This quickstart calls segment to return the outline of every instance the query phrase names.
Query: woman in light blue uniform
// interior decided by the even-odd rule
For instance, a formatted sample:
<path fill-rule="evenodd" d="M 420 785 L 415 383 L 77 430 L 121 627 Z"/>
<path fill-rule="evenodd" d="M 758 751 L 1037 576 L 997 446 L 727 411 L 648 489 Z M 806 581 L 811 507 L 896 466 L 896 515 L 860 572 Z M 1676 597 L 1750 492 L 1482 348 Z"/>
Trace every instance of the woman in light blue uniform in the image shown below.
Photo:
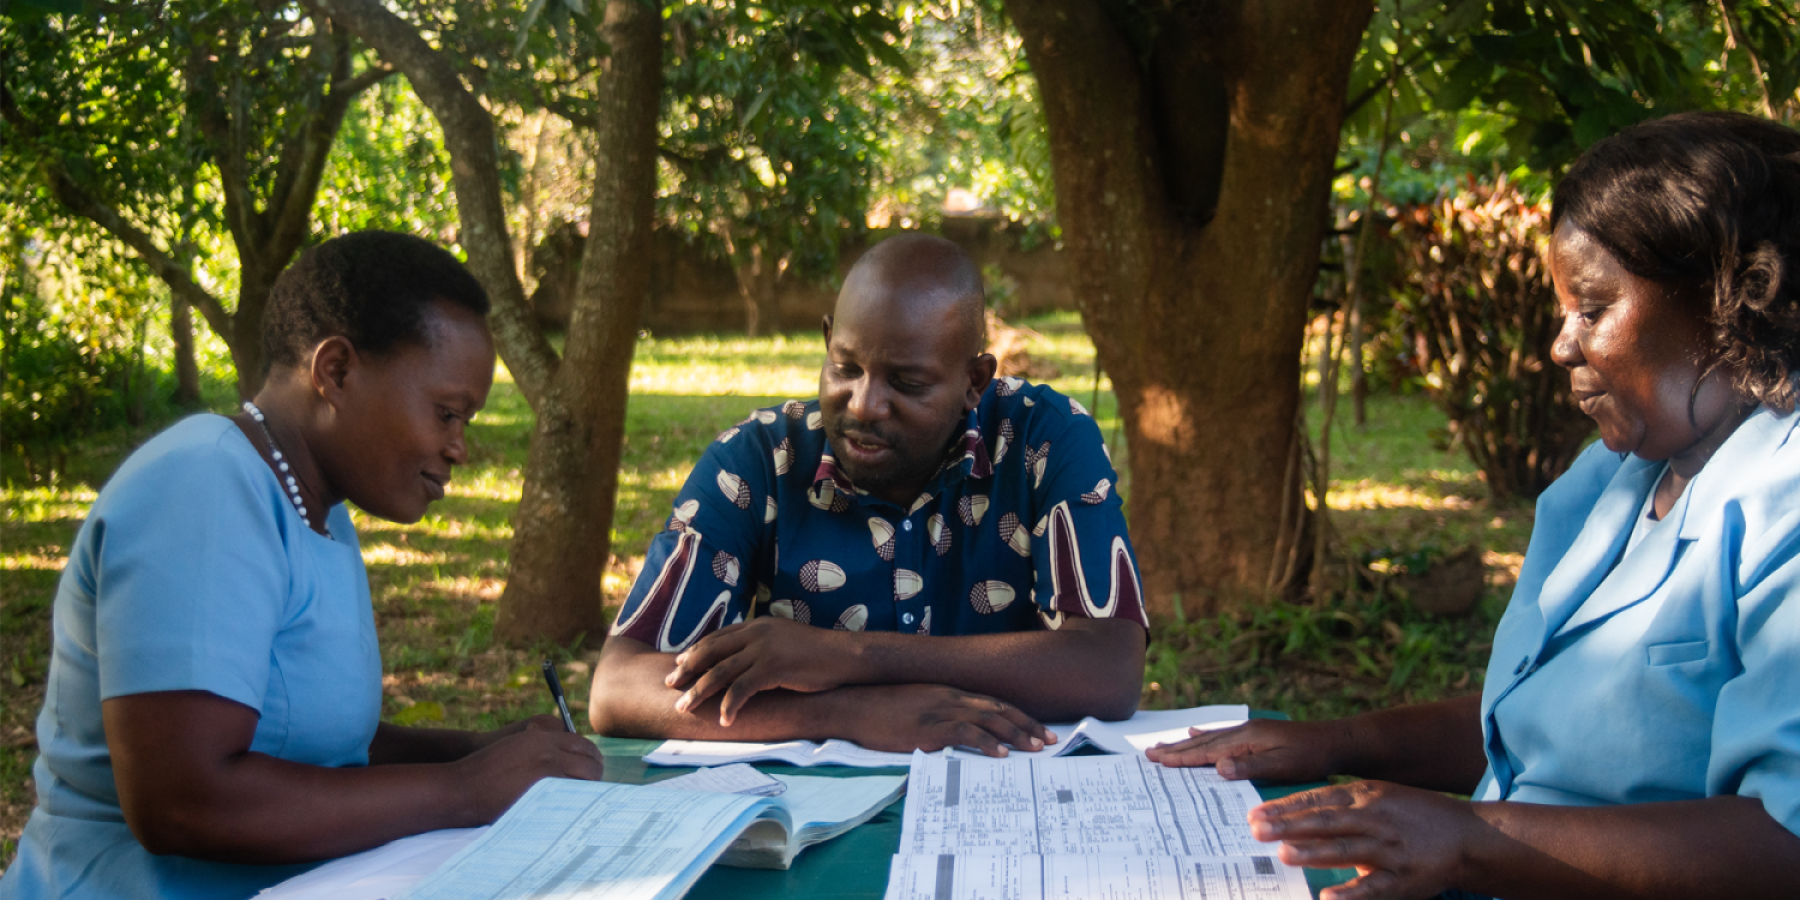
<path fill-rule="evenodd" d="M 265 313 L 264 344 L 272 366 L 264 387 L 237 417 L 199 415 L 182 421 L 132 454 L 100 493 L 70 552 L 53 608 L 53 650 L 34 772 L 39 799 L 0 887 L 0 898 L 244 898 L 317 862 L 425 830 L 487 823 L 541 776 L 599 778 L 602 768 L 594 746 L 547 717 L 484 734 L 380 724 L 382 672 L 365 568 L 345 499 L 372 515 L 399 522 L 417 521 L 467 457 L 464 425 L 486 400 L 495 364 L 484 291 L 449 253 L 418 238 L 379 231 L 339 237 L 308 251 L 277 281 Z"/>
<path fill-rule="evenodd" d="M 1800 133 L 1736 113 L 1682 114 L 1636 126 L 1589 148 L 1555 191 L 1550 264 L 1565 320 L 1553 353 L 1602 438 L 1540 497 L 1529 550 L 1511 604 L 1498 629 L 1482 695 L 1319 723 L 1260 722 L 1154 749 L 1150 755 L 1170 765 L 1216 765 L 1226 777 L 1313 781 L 1341 773 L 1373 779 L 1311 791 L 1263 805 L 1251 814 L 1253 830 L 1292 864 L 1359 869 L 1359 878 L 1325 893 L 1331 899 L 1474 894 L 1507 897 L 1800 897 L 1800 419 L 1794 411 L 1800 370 Z"/>

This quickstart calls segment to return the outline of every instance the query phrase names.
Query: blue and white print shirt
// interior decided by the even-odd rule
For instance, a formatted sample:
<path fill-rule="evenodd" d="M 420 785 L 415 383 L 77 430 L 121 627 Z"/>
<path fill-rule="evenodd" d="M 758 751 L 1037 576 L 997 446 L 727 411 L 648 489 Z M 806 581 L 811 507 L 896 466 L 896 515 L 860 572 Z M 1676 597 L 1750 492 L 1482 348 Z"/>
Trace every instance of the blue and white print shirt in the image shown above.
<path fill-rule="evenodd" d="M 667 652 L 679 652 L 715 629 L 761 615 L 777 615 L 821 627 L 944 635 L 990 634 L 1059 627 L 1067 617 L 1125 618 L 1147 626 L 1140 583 L 1111 464 L 1096 422 L 1079 403 L 1044 386 L 1006 377 L 992 382 L 938 474 L 908 509 L 857 491 L 832 457 L 817 400 L 761 409 L 720 435 L 698 462 L 678 496 L 666 529 L 651 541 L 646 562 L 611 631 Z"/>

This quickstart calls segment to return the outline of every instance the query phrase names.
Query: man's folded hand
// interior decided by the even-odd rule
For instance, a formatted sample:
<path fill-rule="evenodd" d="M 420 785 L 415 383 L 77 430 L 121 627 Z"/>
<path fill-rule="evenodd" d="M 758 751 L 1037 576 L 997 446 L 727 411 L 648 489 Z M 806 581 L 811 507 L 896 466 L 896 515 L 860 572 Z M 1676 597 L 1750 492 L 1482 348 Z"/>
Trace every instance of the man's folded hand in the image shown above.
<path fill-rule="evenodd" d="M 677 657 L 675 668 L 664 682 L 671 688 L 687 690 L 676 702 L 676 711 L 686 713 L 721 691 L 720 726 L 729 726 L 746 703 L 758 692 L 777 689 L 816 693 L 868 680 L 858 665 L 857 634 L 805 626 L 780 617 L 765 617 L 725 627 L 707 636 Z"/>

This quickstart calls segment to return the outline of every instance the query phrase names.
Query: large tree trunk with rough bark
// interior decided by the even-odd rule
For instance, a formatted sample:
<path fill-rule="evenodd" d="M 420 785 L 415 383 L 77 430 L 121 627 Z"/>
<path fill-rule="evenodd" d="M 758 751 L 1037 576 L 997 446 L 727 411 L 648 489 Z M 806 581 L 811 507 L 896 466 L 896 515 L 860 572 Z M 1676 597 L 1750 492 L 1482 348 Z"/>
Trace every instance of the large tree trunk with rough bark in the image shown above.
<path fill-rule="evenodd" d="M 612 49 L 598 84 L 594 150 L 595 168 L 589 230 L 560 373 L 538 407 L 496 636 L 515 642 L 543 636 L 565 643 L 581 633 L 600 640 L 600 580 L 608 557 L 629 389 L 629 377 L 643 301 L 650 287 L 651 232 L 656 182 L 656 123 L 662 84 L 661 16 L 656 8 L 633 0 L 613 0 L 606 8 L 603 37 Z"/>
<path fill-rule="evenodd" d="M 320 0 L 320 5 L 404 73 L 445 134 L 469 267 L 494 303 L 490 319 L 500 354 L 536 415 L 496 636 L 513 644 L 543 639 L 566 644 L 580 634 L 601 639 L 601 575 L 609 554 L 631 362 L 643 299 L 649 288 L 650 235 L 655 187 L 655 121 L 661 90 L 661 19 L 654 8 L 632 0 L 611 0 L 603 26 L 612 51 L 598 88 L 593 213 L 563 356 L 559 358 L 540 329 L 522 288 L 505 219 L 493 118 L 461 80 L 449 59 L 377 0 Z"/>
<path fill-rule="evenodd" d="M 1006 0 L 1038 82 L 1048 125 L 1060 221 L 1073 264 L 1084 321 L 1116 389 L 1130 447 L 1130 518 L 1151 610 L 1166 617 L 1178 603 L 1189 617 L 1293 586 L 1307 517 L 1299 474 L 1299 370 L 1306 310 L 1315 280 L 1350 66 L 1371 10 L 1370 0 L 1201 0 L 1151 9 L 1097 0 Z"/>

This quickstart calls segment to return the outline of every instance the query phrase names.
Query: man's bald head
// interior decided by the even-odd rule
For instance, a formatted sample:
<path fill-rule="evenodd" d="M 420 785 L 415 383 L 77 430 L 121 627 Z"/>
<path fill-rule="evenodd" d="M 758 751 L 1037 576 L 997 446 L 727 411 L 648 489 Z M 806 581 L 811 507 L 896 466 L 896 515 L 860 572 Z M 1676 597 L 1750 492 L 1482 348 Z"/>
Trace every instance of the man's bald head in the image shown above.
<path fill-rule="evenodd" d="M 963 336 L 967 356 L 972 357 L 985 351 L 985 297 L 980 271 L 971 258 L 955 243 L 940 237 L 921 234 L 905 234 L 886 239 L 865 252 L 850 271 L 837 298 L 834 317 L 868 320 L 951 320 Z"/>
<path fill-rule="evenodd" d="M 834 458 L 856 487 L 888 503 L 910 505 L 942 466 L 956 436 L 964 430 L 967 413 L 977 408 L 993 377 L 996 359 L 985 352 L 985 308 L 980 276 L 972 260 L 955 244 L 938 237 L 907 235 L 883 241 L 864 254 L 846 278 L 833 315 L 822 324 L 827 356 L 820 375 L 820 412 Z"/>

